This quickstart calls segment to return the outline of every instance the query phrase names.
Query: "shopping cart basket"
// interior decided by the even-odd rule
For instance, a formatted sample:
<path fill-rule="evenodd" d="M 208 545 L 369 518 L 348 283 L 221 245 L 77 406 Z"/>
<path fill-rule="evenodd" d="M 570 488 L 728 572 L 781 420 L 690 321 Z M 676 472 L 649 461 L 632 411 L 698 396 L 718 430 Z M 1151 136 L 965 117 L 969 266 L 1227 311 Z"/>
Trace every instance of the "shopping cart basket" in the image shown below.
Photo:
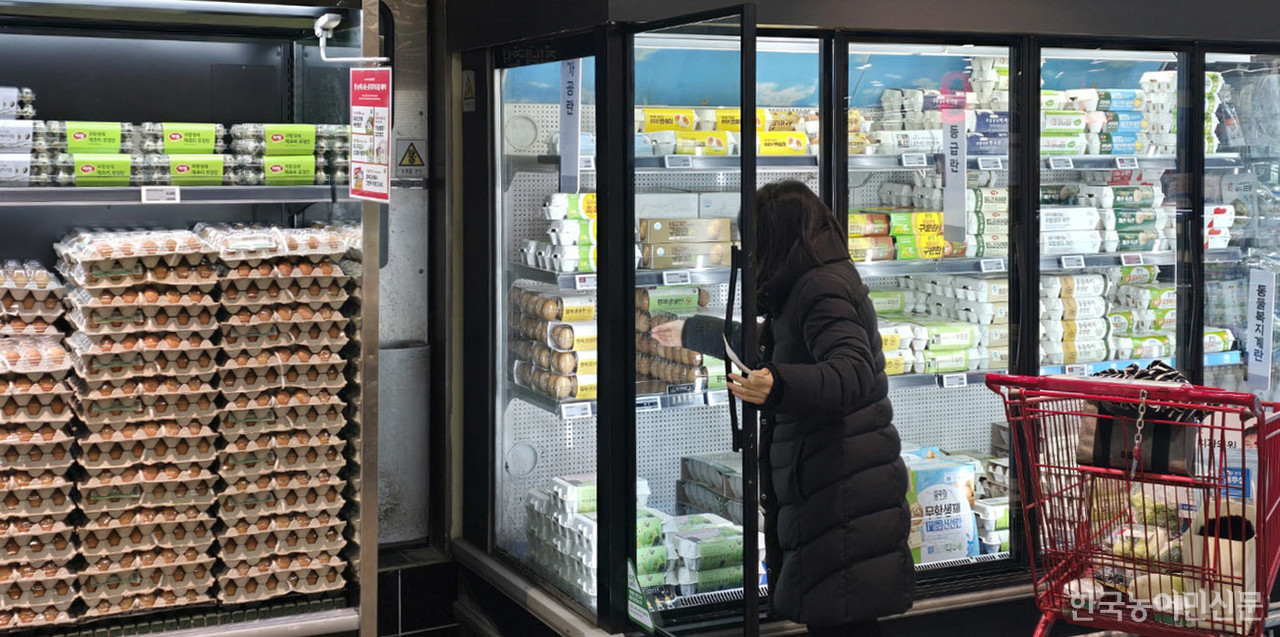
<path fill-rule="evenodd" d="M 1264 629 L 1268 595 L 1275 580 L 1280 536 L 1276 527 L 1280 490 L 1275 469 L 1280 461 L 1274 405 L 1261 403 L 1256 396 L 1195 386 L 1058 377 L 1024 377 L 991 374 L 985 383 L 1004 398 L 1014 446 L 1014 481 L 1018 488 L 1037 604 L 1043 615 L 1035 635 L 1046 635 L 1055 621 L 1151 636 L 1260 635 Z M 1167 453 L 1171 440 L 1182 440 L 1186 454 L 1177 474 L 1144 470 L 1153 454 Z M 1104 424 L 1125 446 L 1101 459 L 1080 447 L 1081 430 L 1093 441 Z"/>

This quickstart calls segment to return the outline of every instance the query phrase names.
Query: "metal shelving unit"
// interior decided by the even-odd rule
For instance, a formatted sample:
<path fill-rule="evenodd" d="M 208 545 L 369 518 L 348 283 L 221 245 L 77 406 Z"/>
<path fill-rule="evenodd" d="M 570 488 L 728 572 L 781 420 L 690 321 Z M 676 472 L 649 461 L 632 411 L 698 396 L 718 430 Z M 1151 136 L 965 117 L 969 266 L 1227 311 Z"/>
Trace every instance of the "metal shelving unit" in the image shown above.
<path fill-rule="evenodd" d="M 1176 365 L 1175 357 L 1171 357 L 1137 359 L 1117 361 L 1105 361 L 1093 363 L 1085 363 L 1073 365 L 1047 366 L 1041 366 L 1040 371 L 1041 375 L 1049 375 L 1066 374 L 1088 376 L 1106 370 L 1123 369 L 1135 364 L 1141 367 L 1146 367 L 1156 360 L 1163 360 L 1172 365 Z M 1208 354 L 1204 355 L 1204 367 L 1212 367 L 1238 365 L 1242 363 L 1242 355 L 1240 351 L 1229 351 Z"/>
<path fill-rule="evenodd" d="M 335 203 L 352 201 L 345 185 L 335 186 L 202 186 L 66 188 L 0 188 L 0 207 L 65 206 L 94 206 L 144 204 L 196 204 Z"/>

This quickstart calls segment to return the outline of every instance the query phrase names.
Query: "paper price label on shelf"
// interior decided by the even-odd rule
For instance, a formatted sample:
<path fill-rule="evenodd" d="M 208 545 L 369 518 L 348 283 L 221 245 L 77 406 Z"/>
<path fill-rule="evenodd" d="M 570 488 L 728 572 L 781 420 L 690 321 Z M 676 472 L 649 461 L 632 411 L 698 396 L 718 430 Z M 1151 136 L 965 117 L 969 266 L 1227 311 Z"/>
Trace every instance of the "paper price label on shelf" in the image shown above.
<path fill-rule="evenodd" d="M 579 167 L 580 171 L 588 172 L 596 170 L 596 158 L 593 156 L 583 156 L 579 158 Z"/>
<path fill-rule="evenodd" d="M 1049 166 L 1051 170 L 1074 170 L 1074 165 L 1073 160 L 1069 157 L 1049 157 Z"/>
<path fill-rule="evenodd" d="M 1085 260 L 1083 255 L 1069 255 L 1067 256 L 1062 256 L 1060 260 L 1061 266 L 1064 269 L 1083 269 L 1086 267 Z"/>
<path fill-rule="evenodd" d="M 592 416 L 592 403 L 580 402 L 578 403 L 567 403 L 560 405 L 560 413 L 562 420 L 573 420 L 589 418 Z"/>
<path fill-rule="evenodd" d="M 928 167 L 928 158 L 926 154 L 922 153 L 905 153 L 901 155 L 901 165 L 905 168 L 924 168 Z"/>
<path fill-rule="evenodd" d="M 580 291 L 593 290 L 597 289 L 598 274 L 579 274 L 574 277 L 574 289 Z"/>
<path fill-rule="evenodd" d="M 1006 262 L 1002 259 L 983 259 L 980 263 L 980 271 L 984 273 L 997 273 L 1006 271 Z"/>
<path fill-rule="evenodd" d="M 1139 253 L 1133 254 L 1120 254 L 1121 264 L 1124 266 L 1140 266 L 1144 265 L 1144 259 L 1143 255 Z"/>
<path fill-rule="evenodd" d="M 1085 364 L 1072 364 L 1064 366 L 1064 374 L 1084 377 L 1089 375 L 1089 366 Z"/>
<path fill-rule="evenodd" d="M 692 156 L 684 155 L 666 155 L 663 159 L 663 164 L 666 169 L 689 169 L 693 168 L 693 161 Z"/>
<path fill-rule="evenodd" d="M 1137 156 L 1120 156 L 1115 158 L 1115 168 L 1122 170 L 1135 170 L 1140 168 Z"/>
<path fill-rule="evenodd" d="M 141 203 L 146 204 L 155 204 L 176 203 L 180 203 L 180 191 L 178 187 L 172 186 L 166 187 L 141 187 Z"/>
<path fill-rule="evenodd" d="M 945 374 L 940 376 L 940 386 L 945 389 L 951 389 L 964 387 L 968 385 L 968 377 L 966 373 L 955 373 L 951 374 Z"/>
<path fill-rule="evenodd" d="M 727 390 L 709 392 L 706 396 L 706 404 L 710 406 L 715 406 L 728 404 L 729 400 L 729 394 Z"/>
<path fill-rule="evenodd" d="M 1003 170 L 1003 158 L 981 157 L 977 161 L 979 170 L 987 170 L 996 171 Z"/>
<path fill-rule="evenodd" d="M 691 273 L 686 270 L 673 270 L 671 271 L 663 271 L 662 278 L 664 286 L 672 286 L 689 285 L 691 282 Z"/>
<path fill-rule="evenodd" d="M 644 412 L 651 412 L 661 410 L 661 399 L 657 396 L 637 396 L 635 404 L 635 409 L 637 413 Z"/>

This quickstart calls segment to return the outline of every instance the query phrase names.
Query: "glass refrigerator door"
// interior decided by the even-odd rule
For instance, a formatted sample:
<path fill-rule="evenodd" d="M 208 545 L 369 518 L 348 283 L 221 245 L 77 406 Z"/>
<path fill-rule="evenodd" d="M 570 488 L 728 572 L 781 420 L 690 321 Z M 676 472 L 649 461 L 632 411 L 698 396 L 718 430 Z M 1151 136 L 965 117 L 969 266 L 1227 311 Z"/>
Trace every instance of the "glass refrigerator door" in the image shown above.
<path fill-rule="evenodd" d="M 1179 60 L 1171 52 L 1082 49 L 1044 49 L 1041 64 L 1039 217 L 1040 221 L 1041 373 L 1090 375 L 1104 369 L 1123 369 L 1134 363 L 1144 367 L 1157 358 L 1173 365 L 1178 336 L 1176 270 L 1177 220 L 1188 211 L 1180 208 L 1179 150 L 1176 123 L 1181 100 L 1178 90 Z"/>
<path fill-rule="evenodd" d="M 1277 401 L 1275 345 L 1275 297 L 1276 273 L 1280 271 L 1280 115 L 1280 55 L 1210 53 L 1206 55 L 1205 188 L 1204 226 L 1205 238 L 1205 384 L 1233 390 L 1257 393 L 1263 400 Z"/>
<path fill-rule="evenodd" d="M 1009 503 L 1009 437 L 1002 403 L 981 381 L 987 372 L 1008 370 L 1010 346 L 1009 231 L 1009 49 L 956 45 L 853 43 L 849 44 L 848 115 L 848 238 L 850 254 L 871 292 L 878 316 L 896 423 L 913 479 L 908 497 L 914 514 L 910 541 L 918 571 L 935 571 L 1006 559 L 1010 556 Z"/>
<path fill-rule="evenodd" d="M 494 271 L 502 274 L 498 287 L 496 405 L 494 530 L 496 548 L 580 604 L 584 613 L 594 617 L 597 597 L 597 569 L 594 541 L 596 501 L 596 410 L 597 334 L 594 265 L 596 261 L 594 172 L 581 171 L 576 182 L 561 165 L 584 166 L 594 160 L 594 58 L 581 58 L 501 70 L 498 76 L 499 202 Z M 562 107 L 567 97 L 575 107 Z"/>

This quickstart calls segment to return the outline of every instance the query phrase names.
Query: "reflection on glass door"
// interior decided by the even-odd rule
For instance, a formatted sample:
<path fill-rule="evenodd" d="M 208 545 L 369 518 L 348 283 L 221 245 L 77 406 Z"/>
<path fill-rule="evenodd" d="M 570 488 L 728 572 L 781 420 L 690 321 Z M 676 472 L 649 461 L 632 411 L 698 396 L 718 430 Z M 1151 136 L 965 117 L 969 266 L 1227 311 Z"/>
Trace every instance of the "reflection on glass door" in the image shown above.
<path fill-rule="evenodd" d="M 903 455 L 912 473 L 912 550 L 920 572 L 1007 559 L 1011 548 L 1008 487 L 1009 449 L 1002 404 L 980 381 L 987 372 L 1008 369 L 1010 357 L 1010 302 L 1016 300 L 1008 287 L 1010 104 L 1008 48 L 979 46 L 853 43 L 849 45 L 848 114 L 848 246 L 862 278 L 872 289 L 898 430 L 903 438 Z"/>
<path fill-rule="evenodd" d="M 1123 368 L 1135 363 L 1144 367 L 1158 359 L 1173 363 L 1177 332 L 1175 247 L 1178 215 L 1190 212 L 1179 208 L 1177 118 L 1181 104 L 1178 89 L 1179 63 L 1174 53 L 1143 51 L 1045 49 L 1041 63 L 1040 154 L 1042 160 L 1039 199 L 1041 270 L 1041 372 L 1088 375 L 1107 368 Z"/>
<path fill-rule="evenodd" d="M 596 376 L 598 368 L 595 284 L 596 250 L 594 172 L 560 170 L 567 166 L 592 168 L 595 153 L 594 58 L 586 58 L 501 70 L 499 76 L 500 198 L 495 272 L 503 273 L 498 291 L 496 404 L 494 533 L 498 548 L 587 608 L 597 606 L 596 521 Z M 567 112 L 562 106 L 567 100 L 575 106 Z"/>
<path fill-rule="evenodd" d="M 1280 56 L 1270 55 L 1209 53 L 1206 57 L 1206 118 L 1205 125 L 1206 157 L 1204 225 L 1205 231 L 1205 343 L 1206 361 L 1219 363 L 1206 366 L 1205 384 L 1233 390 L 1257 393 L 1263 400 L 1278 400 L 1280 392 L 1275 385 L 1277 362 L 1274 351 L 1276 326 L 1274 300 L 1275 279 L 1280 267 L 1280 136 Z"/>

